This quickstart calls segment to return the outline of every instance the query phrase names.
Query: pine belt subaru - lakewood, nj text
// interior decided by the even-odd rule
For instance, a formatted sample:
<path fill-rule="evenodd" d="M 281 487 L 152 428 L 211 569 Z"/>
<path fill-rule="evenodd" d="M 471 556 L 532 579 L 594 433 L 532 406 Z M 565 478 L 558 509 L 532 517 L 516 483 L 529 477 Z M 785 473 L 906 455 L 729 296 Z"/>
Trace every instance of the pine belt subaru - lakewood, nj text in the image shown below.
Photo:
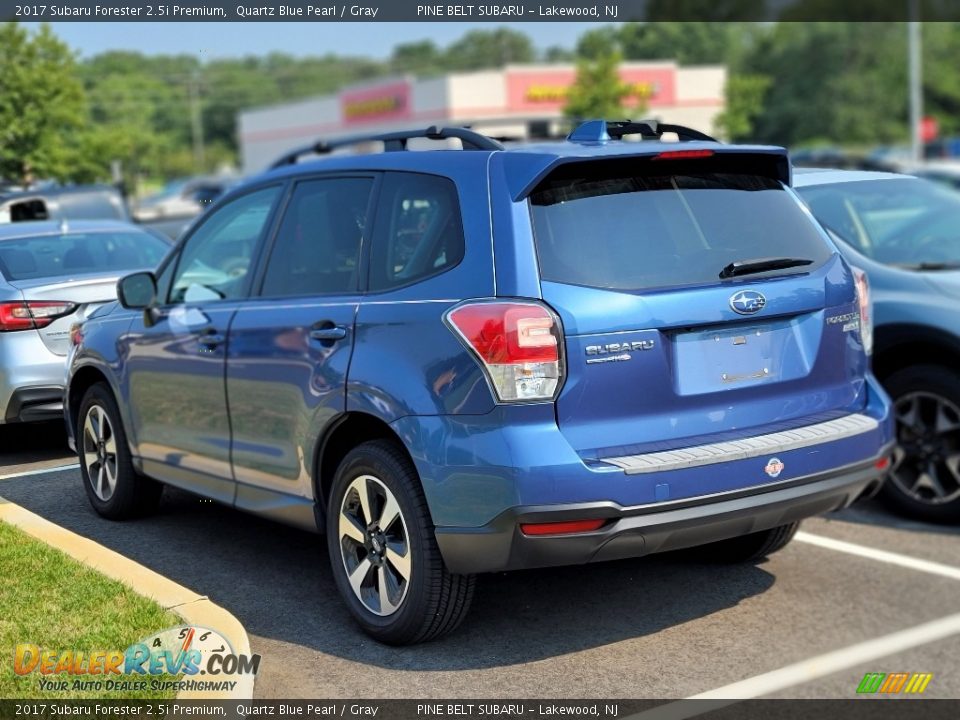
<path fill-rule="evenodd" d="M 455 628 L 469 608 L 477 573 L 608 560 L 696 546 L 707 556 L 751 561 L 784 547 L 805 517 L 842 508 L 879 487 L 893 438 L 889 402 L 869 372 L 870 308 L 866 276 L 849 266 L 791 189 L 789 158 L 781 148 L 725 145 L 681 126 L 591 120 L 562 142 L 509 148 L 464 128 L 439 128 L 319 143 L 282 157 L 271 170 L 233 190 L 190 230 L 154 273 L 135 273 L 119 282 L 119 303 L 97 311 L 75 335 L 65 410 L 90 503 L 103 517 L 126 518 L 155 508 L 164 483 L 325 535 L 336 584 L 355 619 L 371 636 L 394 645 L 429 640 Z M 382 142 L 384 152 L 309 158 L 357 142 Z M 429 152 L 407 151 L 411 139 L 462 145 Z"/>

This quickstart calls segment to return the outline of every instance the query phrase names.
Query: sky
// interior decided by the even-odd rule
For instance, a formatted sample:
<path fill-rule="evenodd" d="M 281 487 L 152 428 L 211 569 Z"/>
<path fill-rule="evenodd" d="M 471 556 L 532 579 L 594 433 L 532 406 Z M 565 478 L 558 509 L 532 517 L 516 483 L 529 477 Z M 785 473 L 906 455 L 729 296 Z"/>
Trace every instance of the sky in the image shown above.
<path fill-rule="evenodd" d="M 389 56 L 393 47 L 400 43 L 430 39 L 440 46 L 447 45 L 472 29 L 495 29 L 500 23 L 287 23 L 213 23 L 105 22 L 101 23 L 53 22 L 51 26 L 56 35 L 86 58 L 107 50 L 135 50 L 148 54 L 196 54 L 205 59 L 257 55 L 280 51 L 299 56 L 331 53 L 363 56 L 381 59 Z M 572 48 L 580 34 L 598 24 L 569 22 L 537 23 L 504 23 L 527 34 L 539 50 L 554 45 Z M 38 23 L 23 23 L 30 28 Z"/>

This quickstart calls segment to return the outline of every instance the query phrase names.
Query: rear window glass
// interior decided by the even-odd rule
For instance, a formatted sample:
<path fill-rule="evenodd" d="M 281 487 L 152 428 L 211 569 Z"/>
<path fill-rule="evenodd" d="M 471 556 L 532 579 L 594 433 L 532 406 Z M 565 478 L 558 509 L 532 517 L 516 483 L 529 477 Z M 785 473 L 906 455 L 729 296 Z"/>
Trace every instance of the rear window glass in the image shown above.
<path fill-rule="evenodd" d="M 108 191 L 102 192 L 76 193 L 64 193 L 58 196 L 59 210 L 59 217 L 70 220 L 93 219 L 126 219 L 126 214 L 123 209 L 122 202 L 118 196 Z"/>
<path fill-rule="evenodd" d="M 121 274 L 130 270 L 155 268 L 169 249 L 169 245 L 147 233 L 104 232 L 100 233 L 71 233 L 0 241 L 0 272 L 7 280 L 20 280 L 89 274 L 112 273 Z"/>
<path fill-rule="evenodd" d="M 563 167 L 531 193 L 530 201 L 542 279 L 599 288 L 631 290 L 720 282 L 720 272 L 732 262 L 763 258 L 786 257 L 810 260 L 809 266 L 767 272 L 762 275 L 808 272 L 828 259 L 833 251 L 803 209 L 779 181 L 762 175 L 738 173 L 710 161 L 666 162 L 655 168 L 649 159 L 634 159 L 626 172 L 623 162 L 574 164 Z"/>

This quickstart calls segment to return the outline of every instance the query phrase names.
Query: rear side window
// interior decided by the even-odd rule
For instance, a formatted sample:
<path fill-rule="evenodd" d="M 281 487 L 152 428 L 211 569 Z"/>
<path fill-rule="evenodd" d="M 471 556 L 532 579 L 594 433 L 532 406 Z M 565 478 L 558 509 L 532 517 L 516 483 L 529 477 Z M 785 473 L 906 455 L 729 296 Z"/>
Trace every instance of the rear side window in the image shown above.
<path fill-rule="evenodd" d="M 332 178 L 306 181 L 298 183 L 286 208 L 267 267 L 261 293 L 268 297 L 356 292 L 358 288 L 359 257 L 373 180 L 369 178 Z"/>
<path fill-rule="evenodd" d="M 733 164 L 707 160 L 658 162 L 636 157 L 629 162 L 577 163 L 563 167 L 531 193 L 530 202 L 542 279 L 552 281 L 608 289 L 637 290 L 719 282 L 722 269 L 732 262 L 775 257 L 801 258 L 812 262 L 801 268 L 773 271 L 778 274 L 807 272 L 826 261 L 833 253 L 813 222 L 779 181 L 762 175 L 739 172 Z"/>
<path fill-rule="evenodd" d="M 412 173 L 388 173 L 384 178 L 379 200 L 375 232 L 371 254 L 370 287 L 371 291 L 381 291 L 405 285 L 442 272 L 457 265 L 464 258 L 465 244 L 456 186 L 448 179 L 436 176 Z"/>

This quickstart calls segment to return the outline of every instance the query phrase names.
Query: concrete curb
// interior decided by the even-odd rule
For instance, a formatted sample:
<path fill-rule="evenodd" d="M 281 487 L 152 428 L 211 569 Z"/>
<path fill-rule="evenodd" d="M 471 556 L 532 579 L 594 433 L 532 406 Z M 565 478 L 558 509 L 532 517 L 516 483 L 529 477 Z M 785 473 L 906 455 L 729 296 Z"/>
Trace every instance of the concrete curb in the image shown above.
<path fill-rule="evenodd" d="M 217 631 L 229 641 L 235 653 L 251 655 L 251 648 L 246 631 L 236 617 L 204 596 L 198 594 L 94 541 L 65 529 L 0 496 L 0 519 L 108 577 L 118 581 L 179 615 L 188 624 L 210 628 Z M 177 700 L 249 700 L 253 697 L 254 675 L 239 675 L 233 691 L 211 692 L 185 691 L 178 694 Z"/>

